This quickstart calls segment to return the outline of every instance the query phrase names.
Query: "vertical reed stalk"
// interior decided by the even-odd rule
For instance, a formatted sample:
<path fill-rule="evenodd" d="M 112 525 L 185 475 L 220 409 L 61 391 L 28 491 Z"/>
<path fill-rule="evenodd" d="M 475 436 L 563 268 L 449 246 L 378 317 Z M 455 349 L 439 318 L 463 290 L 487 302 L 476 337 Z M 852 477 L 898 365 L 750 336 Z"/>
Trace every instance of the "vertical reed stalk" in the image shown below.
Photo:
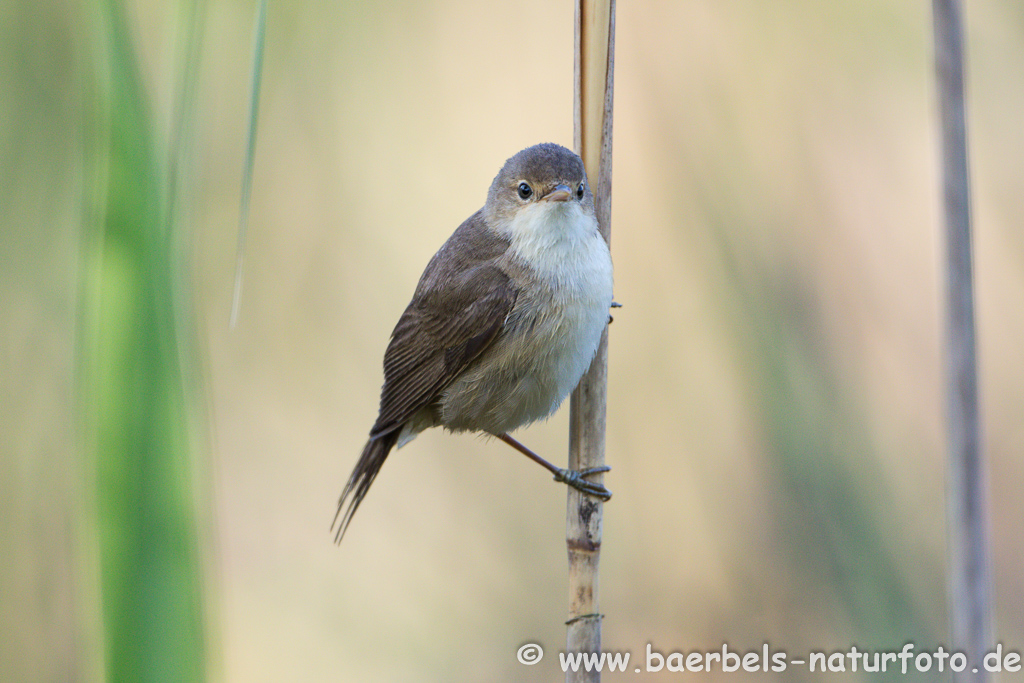
<path fill-rule="evenodd" d="M 174 257 L 178 224 L 174 211 L 183 152 L 179 148 L 190 140 L 192 110 L 191 101 L 198 70 L 198 3 L 187 3 L 182 12 L 188 26 L 172 134 L 175 146 L 169 171 L 159 160 L 158 143 L 124 5 L 118 0 L 98 0 L 92 4 L 97 20 L 96 104 L 90 126 L 97 133 L 90 150 L 90 164 L 95 173 L 83 243 L 81 330 L 77 343 L 83 435 L 95 491 L 90 504 L 96 519 L 94 537 L 101 604 L 103 659 L 97 666 L 108 681 L 205 681 L 207 656 L 202 557 L 195 504 L 190 399 L 185 387 L 186 364 L 197 356 L 189 326 L 176 303 L 180 280 Z"/>
<path fill-rule="evenodd" d="M 962 12 L 959 0 L 933 0 L 935 55 L 942 133 L 943 192 L 946 252 L 945 259 L 945 304 L 946 310 L 945 345 L 948 454 L 947 508 L 949 548 L 949 591 L 952 647 L 964 651 L 972 665 L 977 665 L 991 643 L 991 583 L 988 552 L 987 491 L 980 441 L 971 239 L 971 219 L 966 130 Z M 988 677 L 980 665 L 978 673 L 953 674 L 956 681 L 984 681 Z"/>
<path fill-rule="evenodd" d="M 254 22 L 252 65 L 250 75 L 250 94 L 245 158 L 243 172 L 238 233 L 237 237 L 235 278 L 229 325 L 233 329 L 237 324 L 241 303 L 242 288 L 244 273 L 244 259 L 251 197 L 259 107 L 266 28 L 267 0 L 260 0 Z"/>
<path fill-rule="evenodd" d="M 614 48 L 614 0 L 576 0 L 575 31 L 574 143 L 585 164 L 594 194 L 596 212 L 600 229 L 606 241 L 610 241 L 612 119 Z M 567 623 L 567 652 L 596 652 L 601 651 L 601 616 L 599 612 L 599 565 L 602 531 L 602 502 L 568 488 L 566 537 L 569 565 L 569 617 Z M 605 331 L 592 365 L 570 397 L 569 469 L 579 470 L 603 465 L 606 417 L 607 335 Z M 600 681 L 600 671 L 566 672 L 566 681 Z"/>

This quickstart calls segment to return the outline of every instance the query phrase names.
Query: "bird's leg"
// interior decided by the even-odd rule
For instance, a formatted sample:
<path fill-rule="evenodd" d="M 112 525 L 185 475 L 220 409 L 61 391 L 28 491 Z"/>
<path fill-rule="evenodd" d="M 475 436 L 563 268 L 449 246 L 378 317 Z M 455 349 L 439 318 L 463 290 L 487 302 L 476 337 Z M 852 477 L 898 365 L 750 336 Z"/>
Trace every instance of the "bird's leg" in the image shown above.
<path fill-rule="evenodd" d="M 585 478 L 591 475 L 611 471 L 609 466 L 594 467 L 578 471 L 559 468 L 538 455 L 507 434 L 495 435 L 504 442 L 553 473 L 555 481 L 564 483 L 576 489 L 585 494 L 590 495 L 604 501 L 611 499 L 612 493 L 602 485 L 594 482 L 589 481 Z"/>

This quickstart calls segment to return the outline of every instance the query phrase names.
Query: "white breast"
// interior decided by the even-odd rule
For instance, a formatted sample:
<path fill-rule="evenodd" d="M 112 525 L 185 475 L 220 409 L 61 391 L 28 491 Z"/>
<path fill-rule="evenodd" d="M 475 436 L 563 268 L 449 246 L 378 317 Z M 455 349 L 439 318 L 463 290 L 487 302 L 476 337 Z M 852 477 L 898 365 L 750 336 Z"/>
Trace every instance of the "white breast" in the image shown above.
<path fill-rule="evenodd" d="M 524 288 L 500 338 L 485 353 L 478 363 L 449 387 L 442 401 L 443 423 L 451 429 L 481 429 L 498 435 L 551 414 L 574 388 L 592 360 L 607 322 L 612 296 L 612 264 L 608 247 L 598 232 L 595 218 L 585 214 L 576 202 L 542 202 L 522 209 L 506 230 L 511 239 L 510 256 L 529 267 L 536 279 L 535 286 Z"/>

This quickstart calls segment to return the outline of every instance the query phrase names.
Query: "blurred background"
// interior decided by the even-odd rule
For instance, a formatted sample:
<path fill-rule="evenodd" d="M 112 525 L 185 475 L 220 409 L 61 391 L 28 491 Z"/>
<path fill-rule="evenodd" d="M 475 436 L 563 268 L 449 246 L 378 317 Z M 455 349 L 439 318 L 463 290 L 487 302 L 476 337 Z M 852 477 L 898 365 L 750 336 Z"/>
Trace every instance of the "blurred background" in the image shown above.
<path fill-rule="evenodd" d="M 177 295 L 186 410 L 199 418 L 174 439 L 194 442 L 184 466 L 186 553 L 198 552 L 204 668 L 223 681 L 556 681 L 566 613 L 565 489 L 509 447 L 473 436 L 427 433 L 390 457 L 339 548 L 328 532 L 336 501 L 376 416 L 384 348 L 426 262 L 457 225 L 483 204 L 489 182 L 509 155 L 539 141 L 572 144 L 573 10 L 570 2 L 270 3 L 244 292 L 238 327 L 228 327 L 244 153 L 254 5 L 230 0 L 199 5 L 202 47 L 185 141 L 174 132 L 186 13 L 175 3 L 133 0 L 111 12 L 65 0 L 0 3 L 0 679 L 12 681 L 95 680 L 103 667 L 98 538 L 112 509 L 96 499 L 89 392 L 92 306 L 90 255 L 112 201 L 109 117 L 121 115 L 111 45 L 126 37 L 148 129 L 139 135 L 157 179 L 176 178 L 172 270 L 152 288 Z M 601 580 L 604 647 L 643 657 L 647 643 L 662 653 L 711 649 L 813 651 L 947 647 L 938 154 L 929 2 L 620 1 L 617 16 L 612 244 L 619 309 L 611 329 L 606 483 L 616 496 L 605 509 Z M 983 433 L 990 473 L 996 637 L 1008 649 L 1024 649 L 1024 496 L 1024 236 L 1024 201 L 1024 5 L 1014 0 L 967 2 L 968 82 Z M 567 409 L 516 436 L 555 462 L 566 461 Z M 545 661 L 525 668 L 514 656 L 526 641 L 544 645 Z M 813 678 L 792 668 L 780 680 Z"/>

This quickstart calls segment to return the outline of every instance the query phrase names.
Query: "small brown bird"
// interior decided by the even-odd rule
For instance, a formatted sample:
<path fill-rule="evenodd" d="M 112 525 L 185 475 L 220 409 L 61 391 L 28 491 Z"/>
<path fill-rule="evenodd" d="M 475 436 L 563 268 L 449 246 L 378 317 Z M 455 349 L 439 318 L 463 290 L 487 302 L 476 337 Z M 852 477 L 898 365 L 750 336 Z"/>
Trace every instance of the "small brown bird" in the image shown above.
<path fill-rule="evenodd" d="M 404 445 L 425 429 L 439 425 L 453 432 L 476 430 L 499 438 L 553 472 L 557 480 L 606 501 L 612 494 L 602 485 L 585 478 L 610 468 L 574 471 L 556 467 L 514 440 L 507 433 L 553 413 L 580 380 L 596 353 L 612 302 L 612 264 L 608 246 L 600 234 L 583 162 L 574 152 L 550 142 L 528 148 L 509 158 L 490 186 L 485 205 L 460 226 L 428 263 L 411 301 L 393 331 L 384 358 L 384 382 L 377 421 L 340 498 L 332 529 L 338 543 L 392 448 Z"/>

